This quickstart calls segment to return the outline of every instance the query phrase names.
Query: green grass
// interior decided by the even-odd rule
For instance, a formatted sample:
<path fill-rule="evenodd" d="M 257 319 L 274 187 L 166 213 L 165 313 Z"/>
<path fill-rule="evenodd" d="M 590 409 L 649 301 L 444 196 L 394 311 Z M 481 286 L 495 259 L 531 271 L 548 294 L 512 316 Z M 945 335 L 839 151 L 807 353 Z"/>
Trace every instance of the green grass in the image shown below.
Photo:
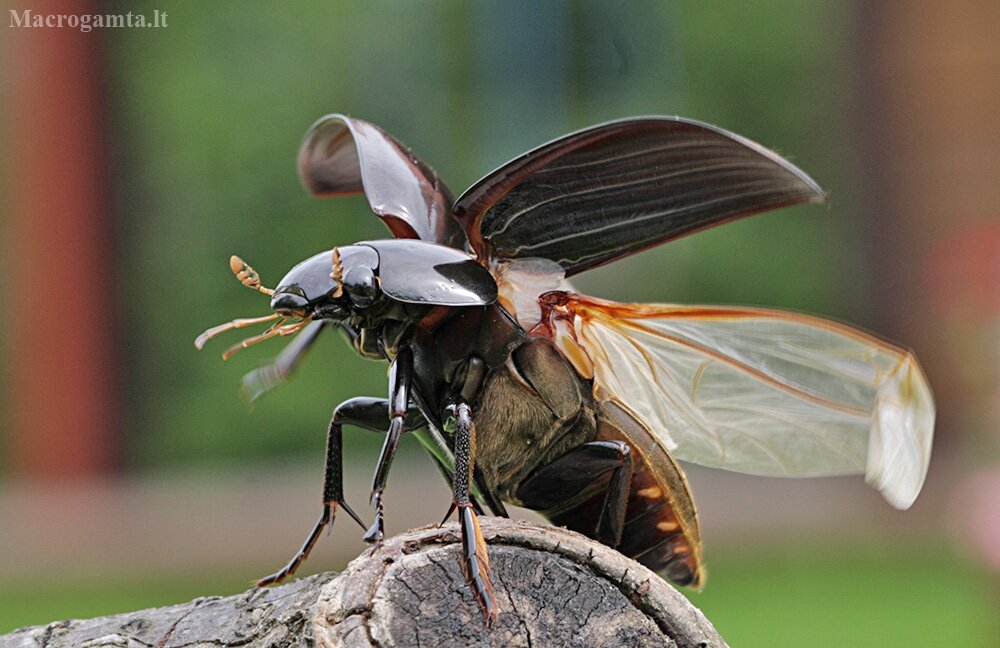
<path fill-rule="evenodd" d="M 173 576 L 157 579 L 116 578 L 94 582 L 68 582 L 0 583 L 0 634 L 25 626 L 46 624 L 53 621 L 78 618 L 83 619 L 155 607 L 166 606 L 185 602 L 204 595 L 224 595 L 235 594 L 245 590 L 249 584 L 246 580 L 207 579 L 203 577 L 182 578 Z"/>
<path fill-rule="evenodd" d="M 988 579 L 938 547 L 909 548 L 895 553 L 869 547 L 821 549 L 814 546 L 790 550 L 713 548 L 706 591 L 689 595 L 733 647 L 779 647 L 876 646 L 882 648 L 944 645 L 970 647 L 996 645 L 1000 627 L 996 614 L 998 598 Z M 183 580 L 174 576 L 157 580 L 112 580 L 88 583 L 0 583 L 0 634 L 23 626 L 70 618 L 83 618 L 183 602 L 201 595 L 238 593 L 246 587 L 244 580 L 202 577 Z"/>
<path fill-rule="evenodd" d="M 996 611 L 1000 598 L 987 577 L 955 558 L 943 547 L 906 548 L 900 551 L 860 547 L 846 551 L 841 547 L 824 549 L 812 547 L 786 551 L 713 551 L 707 585 L 703 592 L 687 592 L 689 597 L 708 617 L 731 646 L 754 647 L 808 646 L 812 648 L 877 646 L 881 648 L 948 645 L 968 647 L 997 645 L 1000 627 Z"/>

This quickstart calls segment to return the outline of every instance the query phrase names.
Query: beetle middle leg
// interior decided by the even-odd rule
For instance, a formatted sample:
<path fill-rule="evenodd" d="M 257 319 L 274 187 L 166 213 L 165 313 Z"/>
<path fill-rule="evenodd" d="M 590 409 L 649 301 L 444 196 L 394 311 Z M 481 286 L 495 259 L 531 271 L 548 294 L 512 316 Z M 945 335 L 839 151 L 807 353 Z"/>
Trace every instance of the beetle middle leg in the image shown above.
<path fill-rule="evenodd" d="M 611 440 L 584 443 L 536 471 L 517 488 L 516 497 L 528 508 L 558 515 L 562 510 L 574 508 L 603 490 L 605 495 L 596 527 L 596 540 L 614 548 L 620 544 L 624 527 L 626 510 L 633 472 L 631 449 L 625 441 Z"/>
<path fill-rule="evenodd" d="M 462 540 L 462 558 L 467 577 L 486 616 L 489 624 L 498 614 L 493 588 L 489 574 L 490 568 L 487 548 L 470 495 L 470 486 L 475 464 L 475 427 L 473 423 L 470 406 L 464 400 L 448 409 L 453 410 L 455 418 L 455 463 L 453 487 L 454 497 L 452 508 L 457 509 L 460 521 Z"/>
<path fill-rule="evenodd" d="M 388 404 L 390 423 L 374 475 L 370 501 L 375 511 L 375 519 L 364 535 L 362 540 L 379 546 L 384 536 L 383 505 L 382 497 L 386 484 L 389 470 L 399 445 L 400 439 L 405 427 L 407 413 L 410 409 L 409 392 L 413 374 L 413 354 L 409 348 L 404 348 L 398 354 L 390 369 L 390 384 Z"/>
<path fill-rule="evenodd" d="M 344 424 L 380 432 L 385 429 L 386 414 L 389 404 L 387 399 L 361 397 L 346 400 L 335 408 L 328 430 L 326 459 L 323 492 L 323 511 L 303 545 L 286 566 L 273 574 L 259 580 L 257 586 L 264 586 L 279 583 L 294 573 L 298 567 L 308 556 L 318 539 L 324 527 L 333 525 L 337 506 L 343 508 L 364 530 L 365 525 L 344 499 L 343 484 L 342 428 Z M 409 423 L 414 427 L 419 427 L 424 423 L 422 415 L 415 409 L 408 411 Z"/>

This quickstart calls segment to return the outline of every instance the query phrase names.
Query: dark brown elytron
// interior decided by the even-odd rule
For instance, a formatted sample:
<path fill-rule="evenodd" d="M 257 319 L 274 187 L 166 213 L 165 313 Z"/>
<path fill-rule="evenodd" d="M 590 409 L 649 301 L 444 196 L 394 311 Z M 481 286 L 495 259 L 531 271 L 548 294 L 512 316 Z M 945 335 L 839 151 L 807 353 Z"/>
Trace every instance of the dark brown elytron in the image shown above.
<path fill-rule="evenodd" d="M 302 182 L 317 197 L 362 193 L 396 239 L 363 242 L 322 251 L 294 267 L 273 290 L 263 287 L 256 272 L 236 256 L 230 263 L 241 283 L 271 296 L 272 315 L 222 324 L 201 334 L 195 345 L 230 329 L 270 322 L 269 329 L 227 350 L 226 354 L 275 336 L 297 336 L 274 361 L 246 376 L 243 389 L 254 399 L 285 380 L 325 328 L 341 328 L 361 356 L 391 362 L 388 398 L 355 398 L 336 406 L 329 428 L 322 514 L 302 548 L 285 568 L 259 582 L 276 583 L 294 572 L 340 507 L 365 527 L 345 500 L 342 485 L 342 426 L 351 425 L 386 432 L 370 495 L 375 517 L 364 537 L 377 545 L 383 538 L 382 493 L 402 434 L 416 435 L 452 486 L 463 535 L 463 565 L 488 620 L 500 613 L 490 580 L 489 555 L 476 517 L 485 509 L 506 516 L 504 502 L 538 510 L 555 522 L 616 548 L 677 583 L 697 587 L 703 583 L 702 546 L 695 506 L 678 459 L 753 474 L 791 476 L 863 473 L 893 506 L 907 509 L 921 489 L 929 460 L 935 411 L 930 391 L 913 354 L 850 327 L 800 314 L 749 308 L 614 303 L 574 293 L 565 280 L 572 275 L 702 229 L 775 208 L 825 200 L 822 191 L 808 176 L 776 154 L 744 138 L 705 124 L 677 118 L 633 118 L 584 129 L 527 152 L 481 179 L 456 200 L 435 173 L 393 137 L 361 120 L 333 114 L 318 121 L 307 134 L 297 159 Z"/>

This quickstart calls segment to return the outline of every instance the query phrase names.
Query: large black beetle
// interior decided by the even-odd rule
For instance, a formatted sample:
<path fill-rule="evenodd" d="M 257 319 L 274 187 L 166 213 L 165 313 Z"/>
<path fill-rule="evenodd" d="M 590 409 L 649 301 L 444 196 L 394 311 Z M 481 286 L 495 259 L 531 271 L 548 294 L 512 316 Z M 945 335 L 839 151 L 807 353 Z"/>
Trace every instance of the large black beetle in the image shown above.
<path fill-rule="evenodd" d="M 224 354 L 280 334 L 298 336 L 272 363 L 246 376 L 243 386 L 254 399 L 286 378 L 325 327 L 342 328 L 362 356 L 390 361 L 389 398 L 353 398 L 335 408 L 329 430 L 322 514 L 305 544 L 288 565 L 259 583 L 276 583 L 294 572 L 340 506 L 362 524 L 344 498 L 341 475 L 342 425 L 387 431 L 370 494 L 376 517 L 364 536 L 376 544 L 383 538 L 382 494 L 400 437 L 407 430 L 419 437 L 452 485 L 463 534 L 463 563 L 487 618 L 499 614 L 476 512 L 506 515 L 504 501 L 540 511 L 554 522 L 598 539 L 681 584 L 699 588 L 703 581 L 701 538 L 694 506 L 684 474 L 674 458 L 754 474 L 796 476 L 861 473 L 897 508 L 908 508 L 921 488 L 929 459 L 935 411 L 929 389 L 912 353 L 846 326 L 799 314 L 748 308 L 613 303 L 573 293 L 566 277 L 689 233 L 763 211 L 826 198 L 814 181 L 778 155 L 744 138 L 705 124 L 677 118 L 633 118 L 581 130 L 526 153 L 483 178 L 456 201 L 435 173 L 395 139 L 368 122 L 332 114 L 313 125 L 299 152 L 299 172 L 307 189 L 319 197 L 364 192 L 372 209 L 398 238 L 333 248 L 296 265 L 273 291 L 262 286 L 257 273 L 236 256 L 230 266 L 244 284 L 272 296 L 270 316 L 232 322 L 205 331 L 196 345 L 226 330 L 273 320 L 272 326 Z"/>

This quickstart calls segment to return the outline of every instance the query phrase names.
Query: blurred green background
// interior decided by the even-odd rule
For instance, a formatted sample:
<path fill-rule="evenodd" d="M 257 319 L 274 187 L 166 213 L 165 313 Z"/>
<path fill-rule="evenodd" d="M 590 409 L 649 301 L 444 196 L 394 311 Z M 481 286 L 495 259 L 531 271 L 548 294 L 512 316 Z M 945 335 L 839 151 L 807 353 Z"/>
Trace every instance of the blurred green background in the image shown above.
<path fill-rule="evenodd" d="M 305 195 L 293 165 L 300 138 L 315 119 L 334 110 L 374 122 L 409 145 L 458 192 L 510 157 L 571 130 L 633 114 L 683 115 L 734 130 L 786 155 L 820 182 L 831 197 L 830 208 L 793 208 L 702 233 L 578 277 L 578 290 L 614 300 L 764 305 L 811 312 L 855 323 L 915 347 L 936 390 L 941 414 L 930 481 L 922 499 L 908 514 L 895 513 L 855 480 L 823 480 L 817 485 L 736 478 L 695 470 L 692 476 L 705 524 L 709 586 L 692 597 L 733 646 L 997 645 L 1000 602 L 984 543 L 963 504 L 977 499 L 962 479 L 988 469 L 996 458 L 996 309 L 959 300 L 974 282 L 961 268 L 968 255 L 945 246 L 952 235 L 995 223 L 997 190 L 956 170 L 956 151 L 932 148 L 951 133 L 979 164 L 1000 172 L 995 152 L 973 132 L 979 111 L 942 126 L 935 111 L 996 95 L 996 87 L 949 85 L 944 98 L 914 81 L 913 66 L 940 80 L 965 67 L 996 85 L 1000 47 L 978 37 L 991 5 L 960 1 L 952 13 L 937 14 L 929 3 L 885 5 L 766 0 L 751 3 L 651 2 L 624 4 L 566 0 L 562 2 L 195 3 L 111 2 L 101 12 L 169 13 L 167 28 L 98 30 L 73 36 L 100 43 L 92 62 L 105 147 L 91 162 L 104 168 L 110 262 L 101 286 L 112 306 L 113 357 L 94 369 L 115 385 L 110 462 L 66 475 L 17 451 L 35 434 L 17 397 L 23 362 L 45 340 L 25 334 L 24 315 L 5 308 L 3 425 L 0 440 L 0 632 L 68 617 L 104 614 L 237 591 L 291 555 L 317 512 L 325 429 L 331 408 L 347 397 L 385 393 L 385 367 L 358 359 L 340 340 L 322 338 L 294 380 L 250 409 L 238 394 L 239 377 L 276 353 L 282 343 L 265 343 L 221 363 L 222 342 L 198 354 L 191 343 L 201 330 L 234 317 L 267 314 L 267 300 L 240 287 L 227 269 L 229 254 L 240 254 L 271 284 L 295 263 L 321 249 L 387 234 L 361 197 L 321 202 Z M 434 493 L 422 507 L 390 503 L 389 526 L 435 522 L 447 506 L 447 493 L 410 443 L 393 474 L 390 490 Z M 55 37 L 45 30 L 19 31 L 4 47 L 4 96 L 9 106 L 23 85 L 46 82 L 25 72 L 24 42 Z M 378 435 L 351 432 L 348 437 L 349 493 L 361 504 L 380 441 Z M 319 548 L 307 569 L 340 568 L 361 546 L 343 523 Z M 45 219 L 47 214 L 18 214 L 17 204 L 3 206 L 4 271 L 15 271 L 28 253 L 11 232 L 17 219 Z M 22 147 L 9 146 L 3 162 L 14 191 Z M 46 314 L 73 328 L 74 318 L 49 294 Z M 937 168 L 956 172 L 957 181 L 927 182 Z M 955 37 L 925 43 L 924 33 L 943 30 Z M 917 200 L 932 189 L 950 198 Z M 988 197 L 962 202 L 981 189 Z M 78 330 L 80 346 L 92 331 Z"/>

